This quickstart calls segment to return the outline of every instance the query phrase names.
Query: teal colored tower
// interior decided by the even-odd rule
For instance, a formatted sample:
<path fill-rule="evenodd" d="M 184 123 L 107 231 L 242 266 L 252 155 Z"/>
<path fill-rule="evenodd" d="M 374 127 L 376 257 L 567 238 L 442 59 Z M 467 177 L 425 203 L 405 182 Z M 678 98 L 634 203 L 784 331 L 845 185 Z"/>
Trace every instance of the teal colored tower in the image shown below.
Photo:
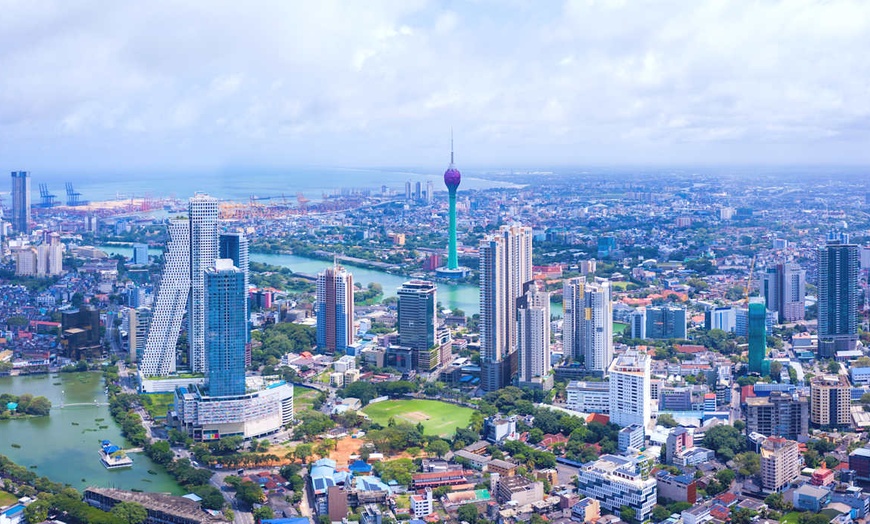
<path fill-rule="evenodd" d="M 457 251 L 456 203 L 456 193 L 461 181 L 461 175 L 459 170 L 455 168 L 454 162 L 453 141 L 451 137 L 451 159 L 450 164 L 444 175 L 444 181 L 448 190 L 449 198 L 449 234 L 448 255 L 447 270 L 459 270 Z"/>
<path fill-rule="evenodd" d="M 769 374 L 769 364 L 765 358 L 767 346 L 766 335 L 766 310 L 764 299 L 759 297 L 752 297 L 749 302 L 748 319 L 749 373 L 758 373 L 764 375 Z M 764 372 L 766 367 L 767 373 Z"/>

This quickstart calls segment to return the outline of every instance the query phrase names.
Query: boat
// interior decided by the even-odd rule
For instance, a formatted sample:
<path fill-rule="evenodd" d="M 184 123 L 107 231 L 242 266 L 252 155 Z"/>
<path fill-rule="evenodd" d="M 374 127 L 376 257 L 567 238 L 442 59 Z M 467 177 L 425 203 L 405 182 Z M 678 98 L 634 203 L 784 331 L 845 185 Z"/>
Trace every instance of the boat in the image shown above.
<path fill-rule="evenodd" d="M 108 469 L 117 469 L 121 468 L 132 467 L 133 462 L 122 449 L 117 446 L 112 444 L 109 440 L 103 440 L 101 443 L 101 447 L 99 452 L 101 463 Z"/>

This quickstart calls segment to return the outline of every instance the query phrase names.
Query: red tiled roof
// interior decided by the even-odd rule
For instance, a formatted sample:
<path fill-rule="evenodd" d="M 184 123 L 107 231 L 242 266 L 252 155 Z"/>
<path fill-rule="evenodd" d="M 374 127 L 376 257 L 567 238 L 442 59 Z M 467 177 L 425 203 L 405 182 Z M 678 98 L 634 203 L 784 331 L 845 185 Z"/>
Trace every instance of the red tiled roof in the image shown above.
<path fill-rule="evenodd" d="M 598 413 L 594 413 L 587 416 L 586 420 L 587 424 L 594 422 L 598 422 L 605 425 L 609 423 L 609 417 L 610 416 Z"/>

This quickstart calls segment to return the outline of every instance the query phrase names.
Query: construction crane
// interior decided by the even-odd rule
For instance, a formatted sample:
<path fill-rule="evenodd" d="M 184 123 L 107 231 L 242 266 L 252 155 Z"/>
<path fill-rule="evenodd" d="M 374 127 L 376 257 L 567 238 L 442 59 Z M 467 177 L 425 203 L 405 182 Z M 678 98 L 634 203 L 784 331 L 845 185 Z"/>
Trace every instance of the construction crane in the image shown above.
<path fill-rule="evenodd" d="M 755 254 L 752 259 L 749 271 L 749 274 L 746 286 L 744 295 L 744 299 L 748 307 L 752 281 L 756 259 Z"/>
<path fill-rule="evenodd" d="M 49 193 L 46 183 L 39 183 L 40 198 L 41 200 L 40 207 L 45 208 L 49 208 L 53 207 L 59 203 L 56 200 L 56 195 Z"/>

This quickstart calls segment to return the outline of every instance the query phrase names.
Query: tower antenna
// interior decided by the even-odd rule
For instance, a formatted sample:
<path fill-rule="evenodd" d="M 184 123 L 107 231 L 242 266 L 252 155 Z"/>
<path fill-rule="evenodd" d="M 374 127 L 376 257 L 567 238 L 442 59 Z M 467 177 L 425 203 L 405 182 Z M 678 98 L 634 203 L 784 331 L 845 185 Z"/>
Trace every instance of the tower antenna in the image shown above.
<path fill-rule="evenodd" d="M 454 163 L 454 152 L 453 133 L 453 129 L 451 126 L 451 160 L 450 162 L 452 166 Z"/>

